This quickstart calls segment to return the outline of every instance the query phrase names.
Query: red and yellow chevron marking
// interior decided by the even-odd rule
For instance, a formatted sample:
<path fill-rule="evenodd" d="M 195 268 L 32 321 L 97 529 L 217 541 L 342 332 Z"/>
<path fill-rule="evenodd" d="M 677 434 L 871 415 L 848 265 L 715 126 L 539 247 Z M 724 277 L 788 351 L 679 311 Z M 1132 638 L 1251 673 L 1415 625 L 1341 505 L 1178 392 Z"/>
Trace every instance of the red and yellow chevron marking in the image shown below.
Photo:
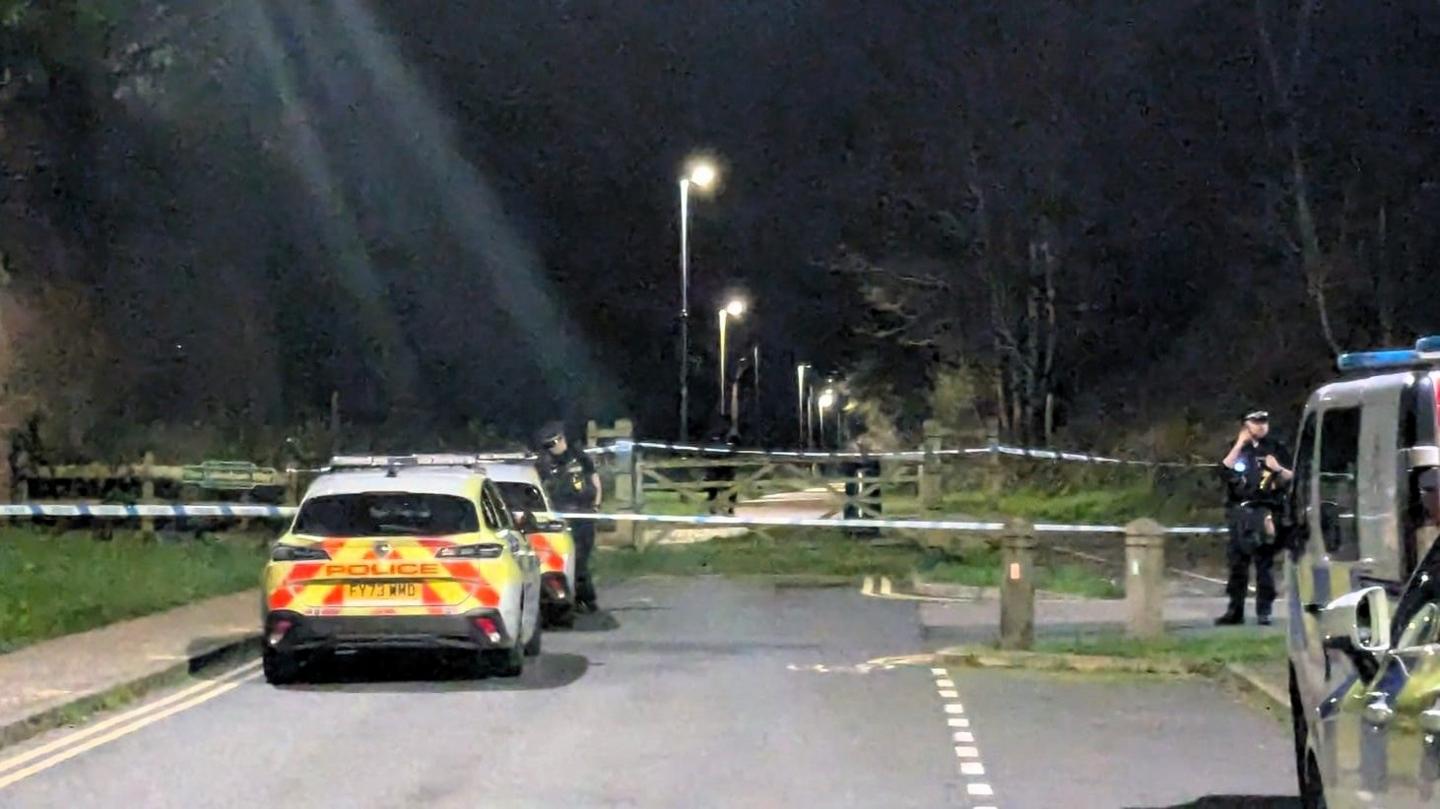
<path fill-rule="evenodd" d="M 568 532 L 557 532 L 555 533 L 539 533 L 529 534 L 528 538 L 541 563 L 542 572 L 565 572 L 566 557 L 573 555 L 574 551 L 573 539 Z"/>
<path fill-rule="evenodd" d="M 482 560 L 454 560 L 435 557 L 440 548 L 480 540 L 477 534 L 450 538 L 332 538 L 313 543 L 331 555 L 328 561 L 270 562 L 264 572 L 264 586 L 269 610 L 288 609 L 323 615 L 356 614 L 385 615 L 435 615 L 466 611 L 478 607 L 499 607 L 501 589 L 517 581 L 521 574 L 513 556 Z M 349 584 L 377 581 L 417 581 L 419 585 L 416 598 L 352 598 Z M 383 555 L 376 550 L 382 544 L 389 548 Z"/>

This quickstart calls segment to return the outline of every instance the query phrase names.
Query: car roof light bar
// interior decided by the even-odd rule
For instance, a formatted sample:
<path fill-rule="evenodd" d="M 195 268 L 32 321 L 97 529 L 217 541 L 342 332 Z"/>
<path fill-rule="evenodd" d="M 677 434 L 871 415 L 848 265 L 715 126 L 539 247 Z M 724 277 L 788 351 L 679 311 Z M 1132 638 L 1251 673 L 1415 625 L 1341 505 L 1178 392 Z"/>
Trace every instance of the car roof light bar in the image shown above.
<path fill-rule="evenodd" d="M 1411 349 L 1389 349 L 1376 351 L 1343 353 L 1337 360 L 1337 368 L 1343 372 L 1402 368 L 1414 366 L 1421 363 L 1424 358 L 1419 351 Z"/>

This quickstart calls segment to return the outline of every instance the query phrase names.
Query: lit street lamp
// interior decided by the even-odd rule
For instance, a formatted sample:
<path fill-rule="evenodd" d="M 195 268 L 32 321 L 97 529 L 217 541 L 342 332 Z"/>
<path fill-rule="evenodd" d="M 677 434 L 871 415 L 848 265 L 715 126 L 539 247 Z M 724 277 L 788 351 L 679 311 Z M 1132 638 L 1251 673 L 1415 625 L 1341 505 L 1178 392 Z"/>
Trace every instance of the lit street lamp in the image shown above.
<path fill-rule="evenodd" d="M 823 447 L 825 443 L 825 411 L 834 405 L 836 399 L 834 390 L 828 387 L 822 390 L 816 402 L 818 410 L 819 435 L 820 443 Z"/>
<path fill-rule="evenodd" d="M 737 298 L 729 301 L 726 306 L 718 310 L 719 332 L 719 368 L 720 378 L 719 413 L 724 416 L 727 412 L 726 403 L 726 392 L 728 384 L 727 369 L 726 371 L 728 353 L 727 344 L 727 323 L 730 318 L 739 318 L 745 311 L 745 302 Z"/>
<path fill-rule="evenodd" d="M 689 198 L 691 185 L 702 191 L 709 189 L 717 180 L 717 170 L 713 163 L 702 159 L 691 160 L 679 181 L 680 193 L 680 264 L 682 288 L 681 315 L 681 341 L 679 377 L 680 391 L 680 440 L 688 440 L 688 367 L 689 347 L 688 328 L 689 308 Z"/>
<path fill-rule="evenodd" d="M 797 377 L 797 428 L 798 442 L 801 447 L 808 447 L 808 436 L 806 428 L 806 403 L 805 384 L 806 370 L 810 367 L 808 363 L 800 363 L 796 365 Z"/>

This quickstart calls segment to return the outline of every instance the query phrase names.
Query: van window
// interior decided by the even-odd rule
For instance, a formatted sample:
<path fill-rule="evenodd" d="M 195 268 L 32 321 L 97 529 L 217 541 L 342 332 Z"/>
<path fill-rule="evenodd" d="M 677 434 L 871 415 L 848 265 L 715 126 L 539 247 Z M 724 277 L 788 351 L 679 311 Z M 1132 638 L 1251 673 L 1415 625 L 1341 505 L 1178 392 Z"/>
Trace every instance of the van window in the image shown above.
<path fill-rule="evenodd" d="M 1357 512 L 1358 484 L 1357 475 L 1361 421 L 1359 408 L 1346 408 L 1325 411 L 1321 417 L 1320 428 L 1318 492 L 1319 509 L 1316 517 L 1326 551 L 1334 561 L 1355 561 L 1359 559 L 1359 545 Z"/>
<path fill-rule="evenodd" d="M 1295 458 L 1295 480 L 1290 492 L 1290 505 L 1287 511 L 1288 523 L 1295 536 L 1304 537 L 1308 535 L 1308 510 L 1311 502 L 1309 496 L 1312 491 L 1311 473 L 1313 465 L 1313 454 L 1315 434 L 1315 415 L 1313 412 L 1305 416 L 1298 439 Z M 1304 541 L 1292 543 L 1297 553 L 1304 552 Z"/>

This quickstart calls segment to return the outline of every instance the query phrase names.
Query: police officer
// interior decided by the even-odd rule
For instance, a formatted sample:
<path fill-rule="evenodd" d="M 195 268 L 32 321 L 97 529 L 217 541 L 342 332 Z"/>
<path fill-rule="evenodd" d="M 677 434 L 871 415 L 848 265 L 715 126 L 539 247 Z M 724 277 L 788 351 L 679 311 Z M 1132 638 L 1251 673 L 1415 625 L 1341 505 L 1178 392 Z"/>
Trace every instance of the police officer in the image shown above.
<path fill-rule="evenodd" d="M 1244 414 L 1240 431 L 1230 450 L 1221 462 L 1221 473 L 1227 489 L 1226 513 L 1229 536 L 1227 555 L 1229 574 L 1227 589 L 1229 604 L 1227 611 L 1215 621 L 1217 625 L 1243 624 L 1245 599 L 1248 588 L 1249 569 L 1253 563 L 1256 574 L 1256 614 L 1259 625 L 1271 624 L 1271 609 L 1276 596 L 1273 574 L 1273 563 L 1276 552 L 1275 519 L 1282 505 L 1284 488 L 1293 479 L 1286 450 L 1269 437 L 1269 414 L 1261 409 Z"/>
<path fill-rule="evenodd" d="M 541 479 L 555 506 L 564 512 L 591 513 L 598 511 L 602 497 L 601 481 L 593 463 L 587 455 L 568 446 L 562 422 L 552 422 L 540 431 L 538 437 L 540 446 L 536 466 Z M 595 542 L 595 520 L 581 519 L 569 523 L 576 546 L 576 609 L 582 613 L 593 613 L 599 608 L 590 574 L 589 563 Z"/>

